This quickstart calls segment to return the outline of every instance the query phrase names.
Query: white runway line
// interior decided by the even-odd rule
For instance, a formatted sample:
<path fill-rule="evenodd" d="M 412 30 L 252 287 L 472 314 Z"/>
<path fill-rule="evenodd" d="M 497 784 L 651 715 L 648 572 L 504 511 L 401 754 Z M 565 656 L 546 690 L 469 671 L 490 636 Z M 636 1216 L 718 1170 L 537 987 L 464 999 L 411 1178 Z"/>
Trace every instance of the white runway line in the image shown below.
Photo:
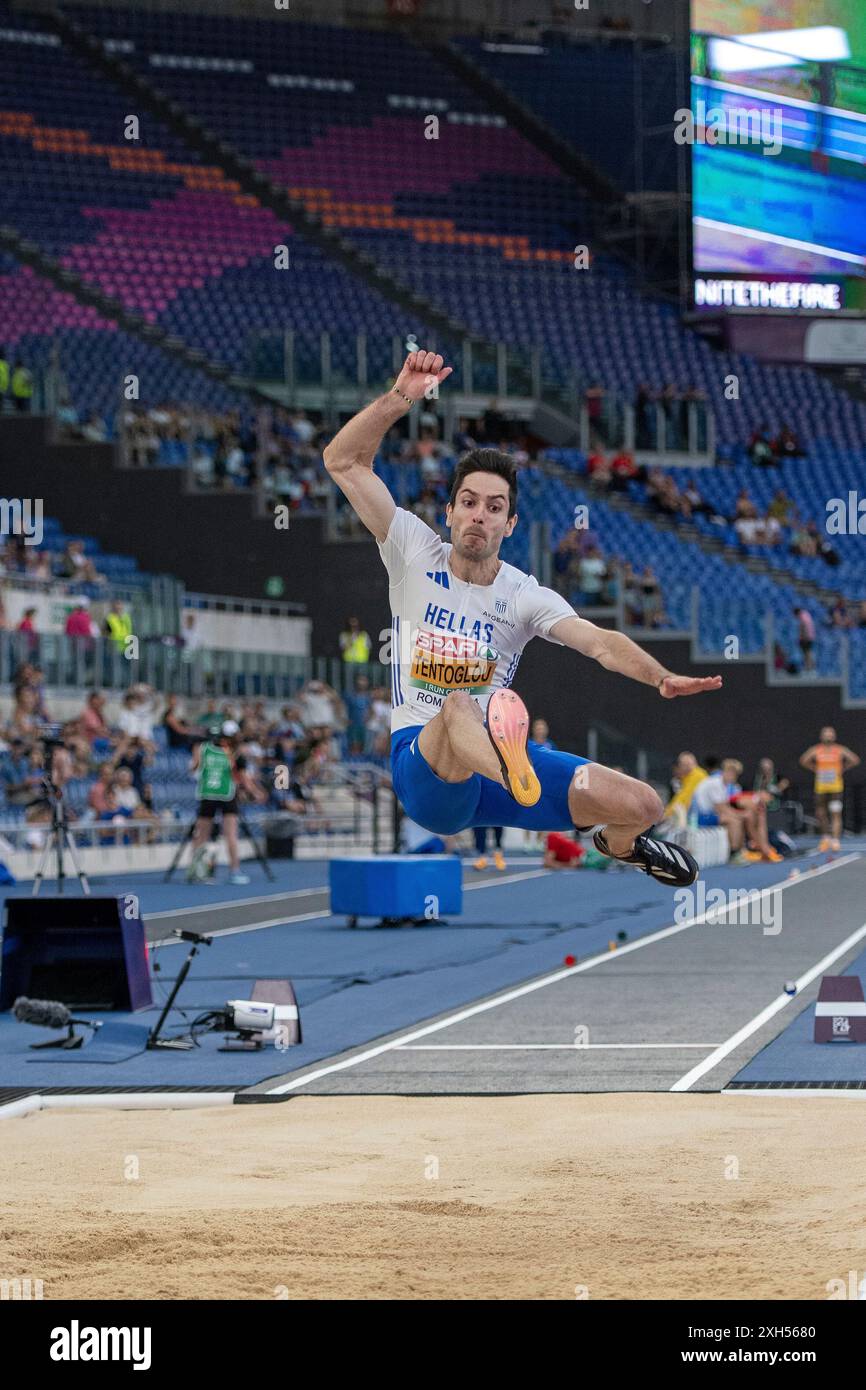
<path fill-rule="evenodd" d="M 707 1051 L 720 1045 L 713 1043 L 605 1043 L 587 1044 L 565 1043 L 529 1043 L 527 1044 L 435 1044 L 405 1045 L 395 1049 L 401 1051 L 441 1051 L 556 1050 L 577 1051 L 600 1050 L 646 1050 L 669 1049 L 679 1050 L 694 1049 Z"/>
<path fill-rule="evenodd" d="M 270 927 L 319 918 L 326 918 L 332 915 L 329 909 L 315 912 L 285 916 L 228 928 L 216 930 L 202 934 L 214 937 L 221 937 L 255 931 Z M 181 938 L 171 936 L 147 943 L 149 949 L 168 946 L 181 946 L 188 944 Z"/>
<path fill-rule="evenodd" d="M 269 927 L 336 915 L 328 909 L 309 913 L 278 917 L 223 929 L 217 929 L 204 934 L 215 937 L 221 937 L 264 929 Z M 324 888 L 298 890 L 296 894 L 277 895 L 212 905 L 204 904 L 198 907 L 147 914 L 148 921 L 166 918 L 171 919 L 184 913 L 214 911 L 249 903 L 274 901 L 275 898 L 308 895 L 329 890 Z M 548 870 L 542 869 L 464 885 L 464 891 L 499 886 L 547 874 Z M 182 940 L 173 936 L 148 943 L 149 947 L 184 944 Z M 455 921 L 454 926 L 462 925 Z"/>
<path fill-rule="evenodd" d="M 712 1054 L 675 1083 L 670 1089 L 675 1092 L 686 1091 L 720 1061 L 782 1009 L 791 1004 L 801 992 L 831 965 L 866 936 L 866 922 L 796 981 L 796 993 L 792 995 L 782 993 L 733 1035 Z"/>
<path fill-rule="evenodd" d="M 147 913 L 147 920 L 156 920 L 202 912 L 226 911 L 232 908 L 297 897 L 308 896 L 328 891 L 327 884 L 320 887 L 294 890 L 249 898 L 230 900 L 223 900 L 213 903 L 203 902 L 197 906 Z"/>
<path fill-rule="evenodd" d="M 402 1046 L 579 974 L 605 962 L 611 962 L 704 922 L 709 916 L 716 920 L 728 909 L 715 909 L 710 913 L 702 913 L 681 923 L 664 928 L 610 952 L 606 951 L 573 966 L 563 968 L 539 979 L 517 987 L 492 999 L 468 1006 L 438 1021 L 410 1031 L 382 1044 L 375 1045 L 339 1062 L 332 1062 L 268 1090 L 266 1094 L 284 1094 L 340 1071 L 352 1068 Z M 800 885 L 857 860 L 858 856 L 851 854 L 801 874 L 795 879 L 789 879 L 760 891 L 758 896 Z"/>

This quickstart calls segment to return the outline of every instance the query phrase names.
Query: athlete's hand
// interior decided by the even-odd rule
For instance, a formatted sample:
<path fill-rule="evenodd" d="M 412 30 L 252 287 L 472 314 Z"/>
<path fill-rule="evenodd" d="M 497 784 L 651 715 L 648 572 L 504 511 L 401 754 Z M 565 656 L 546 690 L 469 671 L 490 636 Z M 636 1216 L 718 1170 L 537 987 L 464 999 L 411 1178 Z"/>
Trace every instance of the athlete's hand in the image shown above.
<path fill-rule="evenodd" d="M 451 375 L 453 368 L 443 366 L 443 359 L 441 355 L 426 350 L 418 350 L 409 354 L 393 388 L 413 401 L 420 401 L 432 387 L 441 383 Z"/>
<path fill-rule="evenodd" d="M 679 696 L 687 696 L 721 688 L 722 684 L 722 676 L 716 676 L 701 678 L 672 675 L 668 675 L 661 682 L 659 686 L 659 693 L 665 698 L 670 699 Z"/>

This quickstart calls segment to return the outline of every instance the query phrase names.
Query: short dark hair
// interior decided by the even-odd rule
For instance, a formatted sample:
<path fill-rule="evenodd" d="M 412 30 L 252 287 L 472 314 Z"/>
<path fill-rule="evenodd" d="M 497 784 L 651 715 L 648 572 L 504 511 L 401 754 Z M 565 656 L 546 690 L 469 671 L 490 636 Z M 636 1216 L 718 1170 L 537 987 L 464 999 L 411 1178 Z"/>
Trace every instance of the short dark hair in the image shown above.
<path fill-rule="evenodd" d="M 511 456 L 495 448 L 479 448 L 467 452 L 459 461 L 452 480 L 449 501 L 453 508 L 458 493 L 468 475 L 475 472 L 488 472 L 500 477 L 507 483 L 509 491 L 509 506 L 508 517 L 515 515 L 517 500 L 517 467 Z"/>

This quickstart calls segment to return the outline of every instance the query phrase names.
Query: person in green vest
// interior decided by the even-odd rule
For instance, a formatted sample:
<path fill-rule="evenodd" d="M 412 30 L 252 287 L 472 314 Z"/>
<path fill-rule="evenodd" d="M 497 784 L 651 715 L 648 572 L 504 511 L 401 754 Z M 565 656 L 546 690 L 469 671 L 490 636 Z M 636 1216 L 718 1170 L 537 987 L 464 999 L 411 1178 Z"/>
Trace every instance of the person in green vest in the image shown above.
<path fill-rule="evenodd" d="M 10 368 L 7 350 L 0 345 L 0 413 L 4 413 L 7 407 L 11 377 L 10 376 Z"/>
<path fill-rule="evenodd" d="M 353 616 L 348 618 L 347 627 L 340 635 L 339 639 L 343 662 L 364 664 L 369 663 L 372 643 L 368 632 L 361 629 L 358 617 Z"/>
<path fill-rule="evenodd" d="M 187 882 L 196 882 L 201 876 L 201 867 L 212 832 L 215 813 L 220 812 L 230 864 L 230 883 L 241 885 L 249 883 L 249 877 L 241 871 L 238 841 L 238 814 L 237 779 L 245 772 L 246 762 L 235 749 L 240 726 L 233 720 L 227 720 L 193 750 L 191 768 L 197 775 L 197 818 L 192 841 L 193 857 L 187 876 Z"/>
<path fill-rule="evenodd" d="M 105 634 L 114 644 L 122 656 L 125 652 L 127 638 L 133 633 L 133 627 L 131 615 L 121 599 L 114 599 L 105 618 L 104 628 Z"/>
<path fill-rule="evenodd" d="M 34 388 L 32 375 L 27 367 L 18 358 L 14 365 L 11 378 L 11 389 L 15 407 L 20 412 L 30 411 Z"/>

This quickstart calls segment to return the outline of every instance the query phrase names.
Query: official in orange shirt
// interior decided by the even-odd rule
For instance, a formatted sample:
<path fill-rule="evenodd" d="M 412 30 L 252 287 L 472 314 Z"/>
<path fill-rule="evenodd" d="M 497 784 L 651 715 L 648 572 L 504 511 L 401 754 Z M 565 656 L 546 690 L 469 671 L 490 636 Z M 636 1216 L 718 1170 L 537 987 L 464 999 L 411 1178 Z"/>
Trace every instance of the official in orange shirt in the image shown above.
<path fill-rule="evenodd" d="M 859 765 L 861 759 L 849 749 L 836 741 L 836 730 L 831 726 L 826 726 L 820 730 L 819 742 L 806 750 L 799 760 L 802 767 L 814 773 L 814 796 L 816 816 L 822 836 L 819 846 L 821 850 L 839 850 L 842 827 L 844 780 L 845 773 Z"/>

